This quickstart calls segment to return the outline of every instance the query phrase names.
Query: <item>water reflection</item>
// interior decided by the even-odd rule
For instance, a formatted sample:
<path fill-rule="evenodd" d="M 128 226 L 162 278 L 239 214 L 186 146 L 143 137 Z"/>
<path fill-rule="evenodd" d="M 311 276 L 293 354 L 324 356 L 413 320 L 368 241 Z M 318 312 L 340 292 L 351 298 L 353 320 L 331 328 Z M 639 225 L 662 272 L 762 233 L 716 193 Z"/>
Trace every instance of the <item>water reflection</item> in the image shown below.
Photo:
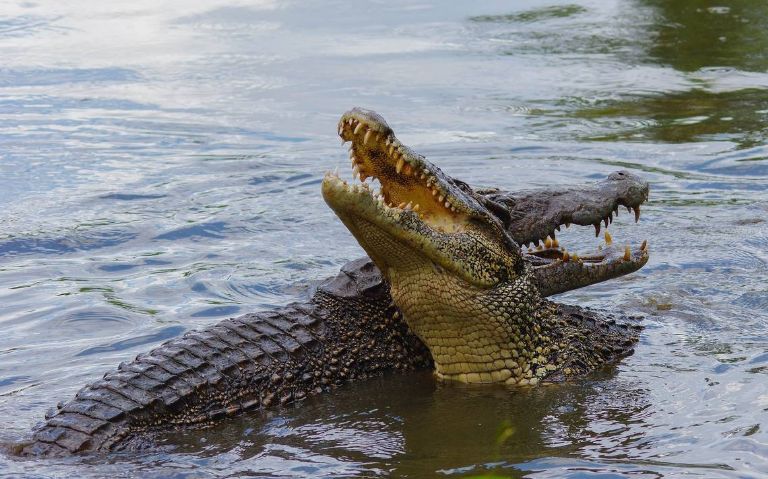
<path fill-rule="evenodd" d="M 738 0 L 725 2 L 713 0 L 679 1 L 649 0 L 637 0 L 640 5 L 651 8 L 653 12 L 652 21 L 648 26 L 653 42 L 648 49 L 648 56 L 656 63 L 664 64 L 685 72 L 692 72 L 711 67 L 730 67 L 746 71 L 765 72 L 768 68 L 768 3 L 761 0 Z"/>
<path fill-rule="evenodd" d="M 618 100 L 599 101 L 585 108 L 576 110 L 573 114 L 574 118 L 585 119 L 603 126 L 603 132 L 585 139 L 605 141 L 645 141 L 679 143 L 706 141 L 730 141 L 745 149 L 765 144 L 768 137 L 768 90 L 752 88 L 721 92 L 714 92 L 699 88 L 686 91 L 641 95 Z"/>
<path fill-rule="evenodd" d="M 640 225 L 612 224 L 614 238 L 651 241 L 651 262 L 636 275 L 563 296 L 561 301 L 648 314 L 640 346 L 615 372 L 570 385 L 526 391 L 438 387 L 429 376 L 393 378 L 352 386 L 294 408 L 246 415 L 208 430 L 178 432 L 166 438 L 176 449 L 115 456 L 27 462 L 0 457 L 0 469 L 23 476 L 162 477 L 461 475 L 491 471 L 515 477 L 764 477 L 768 469 L 767 297 L 768 135 L 766 4 L 754 1 L 639 0 L 439 2 L 300 2 L 150 2 L 127 4 L 41 1 L 3 4 L 0 15 L 0 189 L 0 416 L 6 420 L 0 439 L 15 439 L 41 418 L 46 409 L 119 363 L 163 340 L 230 315 L 282 305 L 304 295 L 311 284 L 360 254 L 359 247 L 323 204 L 317 189 L 323 170 L 349 164 L 333 133 L 340 112 L 356 104 L 381 110 L 403 139 L 452 174 L 473 184 L 519 189 L 591 180 L 621 167 L 641 173 L 652 182 L 652 195 Z M 514 433 L 501 446 L 496 443 L 498 426 L 506 423 Z M 594 247 L 590 231 L 563 240 Z"/>

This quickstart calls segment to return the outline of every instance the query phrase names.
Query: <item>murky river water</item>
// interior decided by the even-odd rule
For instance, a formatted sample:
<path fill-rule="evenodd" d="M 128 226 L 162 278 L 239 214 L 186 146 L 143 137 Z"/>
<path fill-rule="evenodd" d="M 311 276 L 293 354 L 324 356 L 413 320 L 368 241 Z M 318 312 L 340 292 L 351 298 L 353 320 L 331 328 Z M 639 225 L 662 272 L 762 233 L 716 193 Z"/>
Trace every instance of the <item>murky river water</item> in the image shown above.
<path fill-rule="evenodd" d="M 637 353 L 612 370 L 569 384 L 524 391 L 440 386 L 426 373 L 359 383 L 289 408 L 248 414 L 209 429 L 169 437 L 175 451 L 38 461 L 0 457 L 0 476 L 49 477 L 335 477 L 348 476 L 461 477 L 478 474 L 543 478 L 747 478 L 768 476 L 768 3 L 756 0 L 602 0 L 494 2 L 287 2 L 222 0 L 105 2 L 33 0 L 0 3 L 0 441 L 19 439 L 54 405 L 119 363 L 172 337 L 237 314 L 277 306 L 302 297 L 308 284 L 333 274 L 362 250 L 319 198 L 322 172 L 349 163 L 334 131 L 340 113 L 357 104 L 383 113 L 402 140 L 468 183 L 511 189 L 589 181 L 622 167 L 642 174 L 653 183 L 650 201 L 638 226 L 624 213 L 611 229 L 616 241 L 651 242 L 651 262 L 637 274 L 561 296 L 560 301 L 647 315 Z M 570 249 L 595 247 L 591 231 L 570 230 L 563 238 Z"/>

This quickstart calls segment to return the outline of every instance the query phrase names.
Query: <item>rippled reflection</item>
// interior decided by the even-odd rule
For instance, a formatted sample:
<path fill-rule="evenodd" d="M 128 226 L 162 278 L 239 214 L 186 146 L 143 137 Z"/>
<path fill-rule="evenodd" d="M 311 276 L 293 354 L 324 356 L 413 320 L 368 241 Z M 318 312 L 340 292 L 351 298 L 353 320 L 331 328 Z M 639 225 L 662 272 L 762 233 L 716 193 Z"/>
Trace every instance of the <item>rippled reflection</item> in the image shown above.
<path fill-rule="evenodd" d="M 749 478 L 768 475 L 768 313 L 768 189 L 767 4 L 756 1 L 545 1 L 467 3 L 349 2 L 142 2 L 13 2 L 0 5 L 0 393 L 1 441 L 17 439 L 57 403 L 120 362 L 169 338 L 228 317 L 301 299 L 319 281 L 362 252 L 322 202 L 318 190 L 322 172 L 349 163 L 334 134 L 339 113 L 355 104 L 379 110 L 410 145 L 468 183 L 518 189 L 595 180 L 620 167 L 641 173 L 652 182 L 651 199 L 638 226 L 624 214 L 610 227 L 615 241 L 650 241 L 651 261 L 635 275 L 562 295 L 560 301 L 645 314 L 645 328 L 635 354 L 618 365 L 571 384 L 520 390 L 439 386 L 427 373 L 355 384 L 293 407 L 247 414 L 208 429 L 175 431 L 164 436 L 157 451 L 51 461 L 18 461 L 0 456 L 0 471 L 35 477 L 235 477 L 433 477 L 493 473 L 513 477 L 664 477 Z M 592 232 L 571 229 L 560 236 L 569 248 L 594 247 Z"/>

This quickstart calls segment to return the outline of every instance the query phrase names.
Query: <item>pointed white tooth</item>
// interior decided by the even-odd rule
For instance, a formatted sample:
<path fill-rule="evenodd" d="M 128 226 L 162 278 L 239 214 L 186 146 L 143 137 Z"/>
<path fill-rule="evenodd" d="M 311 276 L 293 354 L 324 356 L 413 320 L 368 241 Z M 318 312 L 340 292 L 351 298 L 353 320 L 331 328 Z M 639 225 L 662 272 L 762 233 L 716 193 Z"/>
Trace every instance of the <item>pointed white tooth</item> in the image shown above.
<path fill-rule="evenodd" d="M 373 134 L 374 134 L 372 130 L 369 129 L 365 134 L 363 143 L 366 144 L 368 143 Z"/>
<path fill-rule="evenodd" d="M 432 189 L 432 195 L 435 196 L 438 194 L 438 190 L 436 189 Z"/>
<path fill-rule="evenodd" d="M 413 205 L 411 201 L 409 201 L 407 205 L 404 207 L 407 209 L 412 209 L 413 207 Z"/>
<path fill-rule="evenodd" d="M 405 208 L 406 204 L 405 202 L 401 202 L 398 206 L 398 208 L 402 209 Z"/>
<path fill-rule="evenodd" d="M 455 212 L 453 213 L 457 212 L 456 208 L 452 206 L 450 208 L 452 212 Z"/>
<path fill-rule="evenodd" d="M 391 156 L 393 155 L 395 148 L 395 146 L 394 145 L 390 145 L 388 150 L 388 154 Z"/>
<path fill-rule="evenodd" d="M 402 157 L 398 159 L 396 166 L 396 171 L 399 175 L 400 174 L 403 168 L 404 164 L 404 160 Z"/>
<path fill-rule="evenodd" d="M 413 208 L 414 211 L 419 211 L 420 207 L 420 205 L 419 204 L 415 204 Z"/>
<path fill-rule="evenodd" d="M 438 197 L 439 202 L 443 202 L 445 197 L 443 196 L 445 195 L 440 194 Z"/>
<path fill-rule="evenodd" d="M 451 208 L 451 203 L 449 201 L 445 201 L 444 206 L 449 209 Z"/>
<path fill-rule="evenodd" d="M 363 123 L 358 123 L 354 130 L 354 134 L 358 134 L 363 128 L 364 127 Z"/>

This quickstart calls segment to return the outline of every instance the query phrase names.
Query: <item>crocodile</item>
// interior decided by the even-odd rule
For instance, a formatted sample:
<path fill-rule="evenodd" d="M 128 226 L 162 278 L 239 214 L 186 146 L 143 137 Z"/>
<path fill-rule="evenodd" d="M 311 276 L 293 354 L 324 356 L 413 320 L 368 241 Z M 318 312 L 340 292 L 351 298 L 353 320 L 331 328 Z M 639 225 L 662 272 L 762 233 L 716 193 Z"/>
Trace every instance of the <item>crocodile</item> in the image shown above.
<path fill-rule="evenodd" d="M 358 107 L 342 115 L 338 130 L 343 143 L 349 141 L 353 175 L 361 184 L 353 184 L 330 172 L 321 185 L 324 199 L 369 255 L 345 264 L 339 274 L 320 283 L 304 302 L 291 303 L 283 308 L 227 319 L 202 330 L 190 331 L 122 364 L 77 392 L 74 398 L 51 409 L 29 437 L 14 445 L 13 452 L 25 456 L 51 456 L 141 449 L 154 445 L 153 436 L 170 429 L 205 426 L 245 411 L 294 403 L 352 381 L 393 373 L 432 368 L 438 380 L 471 383 L 499 383 L 529 387 L 541 381 L 560 381 L 586 373 L 633 353 L 640 326 L 635 322 L 620 321 L 612 314 L 549 301 L 545 297 L 634 272 L 648 261 L 647 241 L 637 248 L 619 247 L 606 232 L 606 245 L 594 253 L 580 255 L 561 247 L 555 235 L 563 225 L 595 226 L 596 236 L 624 206 L 640 218 L 640 205 L 648 199 L 648 183 L 627 171 L 614 172 L 602 181 L 578 186 L 509 192 L 494 188 L 475 189 L 451 177 L 398 141 L 381 115 Z M 364 181 L 370 177 L 381 183 L 380 192 Z"/>

